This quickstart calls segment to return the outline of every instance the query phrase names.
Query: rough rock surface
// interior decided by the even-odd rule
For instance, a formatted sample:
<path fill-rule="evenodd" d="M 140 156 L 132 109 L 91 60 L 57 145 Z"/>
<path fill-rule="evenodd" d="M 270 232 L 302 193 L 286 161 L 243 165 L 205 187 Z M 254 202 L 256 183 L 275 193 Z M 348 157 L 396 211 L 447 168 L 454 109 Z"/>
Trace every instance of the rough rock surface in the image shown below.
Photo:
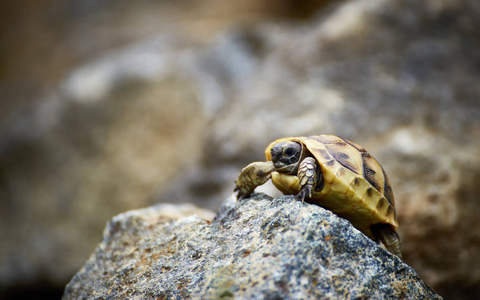
<path fill-rule="evenodd" d="M 106 227 L 103 240 L 82 269 L 78 272 L 67 286 L 63 299 L 189 299 L 367 299 L 442 299 L 431 288 L 424 283 L 412 269 L 398 258 L 382 249 L 344 220 L 318 206 L 300 203 L 290 196 L 273 199 L 261 194 L 237 203 L 230 197 L 212 222 L 195 215 L 165 220 L 162 205 L 151 209 L 126 212 L 113 218 Z"/>
<path fill-rule="evenodd" d="M 395 195 L 405 260 L 429 284 L 448 299 L 480 299 L 480 203 L 477 198 L 480 193 L 480 51 L 480 1 L 353 0 L 339 2 L 312 19 L 295 22 L 270 22 L 258 16 L 232 28 L 228 25 L 228 13 L 218 14 L 217 8 L 244 19 L 249 9 L 226 7 L 221 0 L 201 1 L 49 1 L 60 5 L 46 5 L 30 0 L 18 5 L 19 17 L 2 8 L 3 21 L 13 20 L 22 26 L 3 26 L 0 35 L 11 37 L 0 49 L 13 53 L 1 55 L 0 92 L 7 101 L 0 102 L 0 296 L 5 286 L 24 291 L 27 284 L 63 286 L 80 267 L 99 239 L 106 220 L 123 211 L 167 201 L 191 202 L 214 209 L 231 191 L 239 170 L 249 162 L 263 159 L 263 150 L 272 139 L 290 135 L 337 134 L 361 144 L 380 161 L 389 176 Z M 246 6 L 260 4 L 266 12 L 281 6 L 277 1 L 252 1 Z M 262 188 L 270 195 L 277 193 L 271 186 Z M 243 5 L 248 1 L 229 1 Z M 296 4 L 300 1 L 278 0 Z M 13 76 L 3 81 L 5 73 Z"/>

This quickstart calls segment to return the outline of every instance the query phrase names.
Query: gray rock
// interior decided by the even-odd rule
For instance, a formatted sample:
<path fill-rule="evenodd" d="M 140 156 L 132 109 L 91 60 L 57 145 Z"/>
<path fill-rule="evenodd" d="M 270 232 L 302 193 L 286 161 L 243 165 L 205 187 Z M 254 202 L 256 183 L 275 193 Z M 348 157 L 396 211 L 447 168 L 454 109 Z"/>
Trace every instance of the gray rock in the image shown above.
<path fill-rule="evenodd" d="M 24 44 L 26 32 L 45 47 L 42 52 L 30 42 L 28 47 L 8 42 L 1 44 L 13 50 L 11 55 L 5 55 L 8 65 L 28 66 L 28 72 L 49 82 L 42 93 L 31 88 L 30 76 L 15 76 L 16 93 L 0 88 L 3 98 L 0 122 L 0 289 L 47 281 L 61 287 L 80 267 L 97 242 L 106 221 L 119 212 L 167 201 L 193 202 L 214 209 L 230 193 L 240 168 L 255 160 L 262 160 L 264 147 L 275 138 L 292 135 L 337 134 L 361 144 L 381 162 L 389 175 L 395 195 L 405 260 L 433 287 L 448 298 L 471 299 L 480 296 L 479 200 L 480 188 L 480 58 L 478 33 L 480 29 L 480 1 L 353 0 L 340 2 L 317 17 L 303 22 L 243 22 L 244 26 L 211 25 L 220 0 L 196 2 L 189 0 L 197 9 L 185 9 L 185 1 L 174 2 L 183 18 L 170 10 L 173 1 L 148 1 L 85 5 L 75 19 L 46 10 L 43 17 L 30 18 L 24 5 L 17 6 L 22 18 L 12 17 L 29 30 L 10 34 L 15 42 Z M 52 30 L 37 21 L 56 19 L 49 23 L 65 40 L 54 43 Z M 221 35 L 205 32 L 206 27 L 221 29 Z M 249 0 L 269 11 L 275 9 L 262 2 Z M 70 6 L 50 5 L 59 13 Z M 78 25 L 66 27 L 67 18 Z M 267 193 L 273 196 L 275 191 L 270 185 Z M 278 1 L 266 1 L 278 8 Z M 44 35 L 35 33 L 38 29 L 46 31 Z M 17 95 L 31 95 L 26 100 Z M 25 109 L 11 109 L 23 104 Z M 32 60 L 41 62 L 34 68 Z M 237 17 L 239 9 L 231 9 Z"/>
<path fill-rule="evenodd" d="M 66 288 L 63 299 L 186 299 L 306 299 L 310 298 L 323 299 L 442 299 L 419 278 L 415 271 L 398 258 L 378 246 L 344 220 L 318 206 L 301 203 L 288 196 L 273 199 L 262 194 L 257 194 L 236 204 L 233 198 L 226 200 L 213 222 L 194 215 L 165 220 L 162 206 L 142 211 L 132 211 L 116 216 L 106 227 L 103 240 L 82 269 L 73 278 Z"/>

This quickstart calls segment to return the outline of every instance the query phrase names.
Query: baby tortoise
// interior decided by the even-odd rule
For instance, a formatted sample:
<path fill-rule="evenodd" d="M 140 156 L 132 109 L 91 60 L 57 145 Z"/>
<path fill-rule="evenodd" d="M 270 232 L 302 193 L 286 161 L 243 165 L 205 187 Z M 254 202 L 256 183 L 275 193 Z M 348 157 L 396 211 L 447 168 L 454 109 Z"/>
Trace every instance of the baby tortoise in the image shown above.
<path fill-rule="evenodd" d="M 267 162 L 254 162 L 248 165 L 243 169 L 236 182 L 236 188 L 238 199 L 246 198 L 252 194 L 257 186 L 261 185 L 271 178 L 274 185 L 285 194 L 296 195 L 296 199 L 321 206 L 348 220 L 359 230 L 373 240 L 382 245 L 389 251 L 401 258 L 400 238 L 396 230 L 398 226 L 395 209 L 394 196 L 388 179 L 381 165 L 362 147 L 348 140 L 332 135 L 317 135 L 319 136 L 281 138 L 271 143 L 265 150 Z"/>

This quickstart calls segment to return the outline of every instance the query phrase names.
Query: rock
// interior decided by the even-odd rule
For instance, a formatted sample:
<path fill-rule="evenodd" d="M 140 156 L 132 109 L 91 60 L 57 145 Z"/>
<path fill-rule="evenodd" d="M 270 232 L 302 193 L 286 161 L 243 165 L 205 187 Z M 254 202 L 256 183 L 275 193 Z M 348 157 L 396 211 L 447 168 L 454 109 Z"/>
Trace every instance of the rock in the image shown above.
<path fill-rule="evenodd" d="M 320 207 L 296 201 L 290 196 L 273 199 L 261 194 L 237 203 L 230 197 L 213 221 L 195 215 L 165 219 L 164 206 L 122 213 L 107 224 L 103 240 L 82 269 L 77 273 L 66 287 L 63 299 L 100 299 L 104 298 L 155 299 L 231 299 L 299 299 L 314 298 L 321 299 L 396 298 L 419 299 L 442 299 L 418 277 L 414 270 L 395 256 L 387 252 L 354 228 L 347 221 Z"/>
<path fill-rule="evenodd" d="M 265 146 L 275 138 L 292 135 L 337 134 L 361 144 L 380 161 L 388 174 L 395 194 L 405 259 L 427 283 L 449 298 L 470 299 L 480 296 L 479 200 L 480 172 L 480 89 L 478 84 L 480 59 L 478 43 L 480 2 L 476 0 L 439 1 L 391 0 L 372 1 L 362 0 L 344 1 L 303 22 L 267 22 L 262 18 L 230 27 L 225 14 L 217 19 L 209 8 L 225 9 L 219 0 L 195 5 L 199 10 L 184 9 L 187 2 L 124 2 L 120 5 L 100 2 L 81 4 L 49 5 L 55 10 L 38 10 L 35 0 L 17 7 L 23 18 L 9 17 L 29 26 L 13 33 L 4 48 L 18 54 L 16 61 L 7 54 L 5 73 L 16 74 L 11 87 L 0 86 L 5 99 L 0 112 L 0 273 L 0 288 L 44 281 L 61 287 L 82 264 L 98 240 L 105 222 L 119 212 L 163 202 L 192 202 L 214 210 L 231 192 L 240 169 L 250 162 L 263 159 Z M 10 72 L 11 67 L 32 65 L 39 61 L 27 77 L 20 71 Z M 23 46 L 27 34 L 42 45 Z M 279 193 L 271 186 L 261 187 L 271 196 Z M 37 89 L 32 77 L 48 82 Z M 185 13 L 175 24 L 175 11 Z M 38 24 L 44 20 L 56 20 L 45 27 Z M 44 12 L 49 17 L 39 17 L 38 11 Z M 239 9 L 230 9 L 237 18 Z M 48 31 L 42 35 L 33 30 Z"/>

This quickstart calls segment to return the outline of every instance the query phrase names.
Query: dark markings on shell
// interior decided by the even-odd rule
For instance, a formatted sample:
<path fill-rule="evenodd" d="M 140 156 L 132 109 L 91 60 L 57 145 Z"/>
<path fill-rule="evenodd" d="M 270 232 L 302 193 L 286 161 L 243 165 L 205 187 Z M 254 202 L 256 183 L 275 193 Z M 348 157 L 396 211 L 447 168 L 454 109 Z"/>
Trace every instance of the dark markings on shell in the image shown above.
<path fill-rule="evenodd" d="M 343 176 L 345 173 L 345 169 L 346 168 L 340 167 L 337 173 L 338 176 Z"/>
<path fill-rule="evenodd" d="M 367 196 L 370 197 L 372 196 L 373 188 L 371 187 L 369 187 L 366 191 Z"/>
<path fill-rule="evenodd" d="M 360 174 L 359 171 L 352 162 L 350 156 L 345 152 L 349 152 L 349 145 L 344 142 L 340 140 L 339 141 L 335 143 L 325 144 L 326 148 L 329 152 L 340 164 L 356 174 Z"/>
<path fill-rule="evenodd" d="M 365 152 L 363 154 L 362 152 L 363 168 L 363 174 L 365 178 L 377 191 L 381 191 L 379 183 L 375 180 L 376 171 L 372 168 L 371 164 L 373 163 L 373 158 L 369 153 Z"/>
<path fill-rule="evenodd" d="M 378 202 L 376 206 L 376 209 L 380 211 L 384 211 L 382 210 L 384 209 L 386 205 L 388 205 L 387 201 L 382 196 Z"/>
<path fill-rule="evenodd" d="M 308 137 L 325 145 L 326 150 L 317 150 L 321 156 L 328 160 L 326 164 L 329 167 L 333 167 L 336 159 L 342 166 L 358 175 L 362 175 L 372 188 L 383 194 L 390 204 L 390 205 L 394 207 L 394 197 L 390 183 L 381 165 L 361 146 L 349 140 L 335 136 L 327 135 L 321 135 Z M 358 153 L 361 157 L 361 167 L 357 160 L 353 157 Z M 359 178 L 355 178 L 353 182 L 354 186 L 360 183 Z M 339 170 L 338 175 L 340 176 L 345 172 Z M 371 189 L 366 193 L 370 196 L 372 193 Z"/>
<path fill-rule="evenodd" d="M 358 177 L 355 177 L 353 183 L 355 185 L 359 185 L 360 181 Z"/>
<path fill-rule="evenodd" d="M 368 177 L 374 176 L 376 173 L 375 171 L 367 166 L 364 166 L 365 176 Z"/>
<path fill-rule="evenodd" d="M 335 136 L 325 135 L 320 135 L 316 136 L 310 136 L 309 138 L 313 139 L 321 143 L 326 144 L 338 143 L 340 138 Z"/>
<path fill-rule="evenodd" d="M 366 152 L 366 150 L 362 147 L 359 145 L 349 140 L 342 138 L 343 142 L 344 141 L 356 149 L 360 152 Z"/>
<path fill-rule="evenodd" d="M 323 150 L 320 150 L 318 151 L 323 158 L 325 158 L 325 160 L 330 160 L 332 159 L 330 155 L 329 155 L 327 151 L 322 149 Z"/>
<path fill-rule="evenodd" d="M 384 170 L 383 169 L 384 183 L 384 194 L 390 205 L 394 206 L 394 197 L 392 189 L 388 178 Z"/>
<path fill-rule="evenodd" d="M 390 205 L 387 210 L 386 216 L 388 217 L 386 218 L 390 218 L 395 220 L 396 218 L 396 212 L 393 206 Z"/>

